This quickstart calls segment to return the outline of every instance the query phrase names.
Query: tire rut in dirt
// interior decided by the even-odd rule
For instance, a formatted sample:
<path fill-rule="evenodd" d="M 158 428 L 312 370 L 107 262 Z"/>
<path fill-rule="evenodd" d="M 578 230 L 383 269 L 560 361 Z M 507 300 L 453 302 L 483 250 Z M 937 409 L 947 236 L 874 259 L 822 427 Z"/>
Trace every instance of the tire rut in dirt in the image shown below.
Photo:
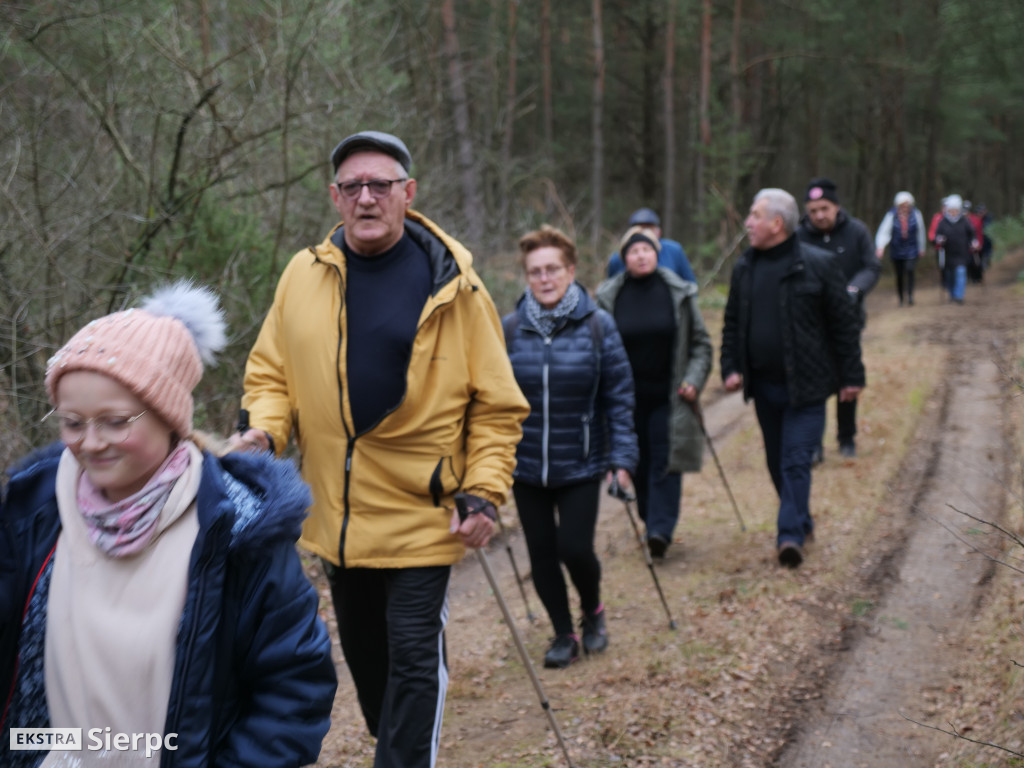
<path fill-rule="evenodd" d="M 934 701 L 958 659 L 958 634 L 964 630 L 976 605 L 979 590 L 992 570 L 987 560 L 971 550 L 977 526 L 952 508 L 964 510 L 985 519 L 999 520 L 1003 508 L 1007 433 L 1000 428 L 1002 400 L 1000 368 L 979 350 L 976 336 L 982 329 L 966 330 L 948 327 L 931 330 L 956 347 L 950 361 L 951 374 L 937 391 L 941 404 L 935 416 L 922 422 L 914 447 L 904 459 L 892 495 L 893 516 L 878 537 L 878 555 L 863 569 L 860 587 L 878 607 L 865 620 L 848 628 L 843 646 L 852 649 L 834 661 L 823 686 L 806 679 L 805 698 L 815 700 L 796 713 L 788 743 L 777 756 L 773 764 L 790 768 L 871 766 L 875 768 L 931 766 L 949 738 L 910 721 L 936 724 Z M 996 457 L 992 466 L 986 466 L 983 457 Z"/>

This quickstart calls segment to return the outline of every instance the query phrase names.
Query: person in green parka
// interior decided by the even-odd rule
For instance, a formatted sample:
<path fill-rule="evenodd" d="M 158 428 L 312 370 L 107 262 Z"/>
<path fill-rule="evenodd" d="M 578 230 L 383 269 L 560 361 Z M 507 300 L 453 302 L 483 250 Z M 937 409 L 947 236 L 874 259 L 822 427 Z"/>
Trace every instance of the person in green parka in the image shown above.
<path fill-rule="evenodd" d="M 640 517 L 645 521 L 648 545 L 654 558 L 663 558 L 672 540 L 679 516 L 682 494 L 682 472 L 700 472 L 703 455 L 703 436 L 695 408 L 710 371 L 712 359 L 712 344 L 697 305 L 698 286 L 657 265 L 659 242 L 641 227 L 633 227 L 624 235 L 620 249 L 627 270 L 602 283 L 596 291 L 597 304 L 614 316 L 632 368 L 636 397 L 635 423 L 640 447 L 640 462 L 634 480 Z"/>

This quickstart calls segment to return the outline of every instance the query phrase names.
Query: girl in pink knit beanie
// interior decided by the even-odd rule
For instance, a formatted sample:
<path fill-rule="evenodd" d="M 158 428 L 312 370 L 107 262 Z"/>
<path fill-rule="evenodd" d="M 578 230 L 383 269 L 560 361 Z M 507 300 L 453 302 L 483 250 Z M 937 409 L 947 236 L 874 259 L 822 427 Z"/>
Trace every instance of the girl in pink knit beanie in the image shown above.
<path fill-rule="evenodd" d="M 213 292 L 182 282 L 156 291 L 141 307 L 112 314 L 89 323 L 49 360 L 45 382 L 61 438 L 82 467 L 89 492 L 116 504 L 143 489 L 155 474 L 162 474 L 164 484 L 179 475 L 182 463 L 187 463 L 187 451 L 181 441 L 192 436 L 193 390 L 201 378 L 204 367 L 225 344 L 224 319 Z M 146 538 L 123 530 L 116 535 L 132 539 L 134 548 Z M 106 524 L 93 534 L 103 540 L 110 529 Z"/>

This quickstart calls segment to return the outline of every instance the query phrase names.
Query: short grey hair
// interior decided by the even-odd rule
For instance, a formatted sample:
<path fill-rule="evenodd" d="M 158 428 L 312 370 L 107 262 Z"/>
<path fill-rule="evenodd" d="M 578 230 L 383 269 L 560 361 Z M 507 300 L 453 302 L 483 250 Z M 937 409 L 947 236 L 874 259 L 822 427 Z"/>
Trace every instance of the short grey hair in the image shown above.
<path fill-rule="evenodd" d="M 786 234 L 790 235 L 794 233 L 799 223 L 799 209 L 795 198 L 787 191 L 777 188 L 766 188 L 759 191 L 754 198 L 754 203 L 764 200 L 766 213 L 771 217 L 778 216 L 782 219 Z"/>

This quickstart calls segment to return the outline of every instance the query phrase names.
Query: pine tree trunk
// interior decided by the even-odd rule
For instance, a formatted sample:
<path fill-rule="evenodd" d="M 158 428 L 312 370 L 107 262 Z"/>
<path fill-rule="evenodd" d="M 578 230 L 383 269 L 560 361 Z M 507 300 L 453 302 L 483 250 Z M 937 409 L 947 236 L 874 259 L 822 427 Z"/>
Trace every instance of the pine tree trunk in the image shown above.
<path fill-rule="evenodd" d="M 604 145 L 603 134 L 603 122 L 605 65 L 602 20 L 602 0 L 592 0 L 593 49 L 594 59 L 594 79 L 592 103 L 592 140 L 593 144 L 592 167 L 592 231 L 591 244 L 595 260 L 601 256 L 599 251 L 602 226 Z"/>
<path fill-rule="evenodd" d="M 503 130 L 499 175 L 500 181 L 499 233 L 504 238 L 508 230 L 508 219 L 510 203 L 509 174 L 512 161 L 512 147 L 515 127 L 517 60 L 517 12 L 518 0 L 508 0 L 508 18 L 507 75 L 505 101 L 505 118 Z"/>
<path fill-rule="evenodd" d="M 710 102 L 711 71 L 712 17 L 711 0 L 702 0 L 702 21 L 699 108 L 700 139 L 701 147 L 697 154 L 696 179 L 697 241 L 698 245 L 703 244 L 705 237 L 706 202 L 706 181 L 705 177 L 707 156 L 711 143 Z"/>
<path fill-rule="evenodd" d="M 462 192 L 462 205 L 465 222 L 466 237 L 471 245 L 478 245 L 482 239 L 484 222 L 486 217 L 474 160 L 474 151 L 470 130 L 469 111 L 463 69 L 460 59 L 455 15 L 454 0 L 444 0 L 441 7 L 441 13 L 444 30 L 444 48 L 448 66 L 448 82 L 453 108 L 458 162 Z"/>
<path fill-rule="evenodd" d="M 672 235 L 673 229 L 675 202 L 676 150 L 675 110 L 674 105 L 676 33 L 676 0 L 667 0 L 665 32 L 666 37 L 663 79 L 664 103 L 664 132 L 665 146 L 664 169 L 664 199 L 662 209 L 662 228 L 665 234 Z"/>

